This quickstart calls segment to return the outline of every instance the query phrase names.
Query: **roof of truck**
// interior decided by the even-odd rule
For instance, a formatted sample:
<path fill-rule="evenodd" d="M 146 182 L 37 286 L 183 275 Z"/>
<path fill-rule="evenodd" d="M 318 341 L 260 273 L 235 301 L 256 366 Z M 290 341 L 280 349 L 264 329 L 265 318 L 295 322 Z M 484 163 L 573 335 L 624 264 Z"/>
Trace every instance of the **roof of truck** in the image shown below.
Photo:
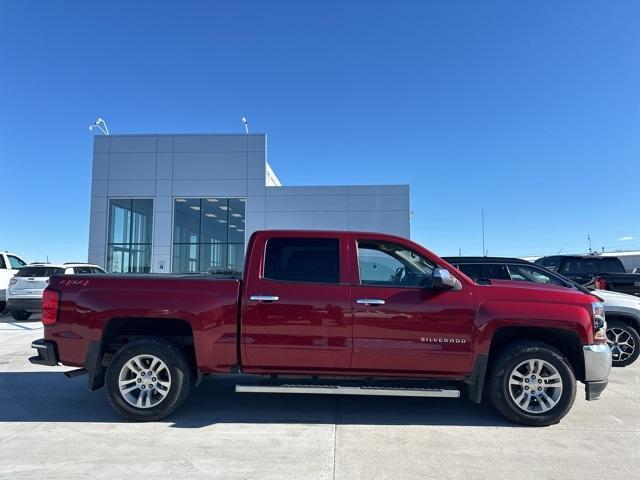
<path fill-rule="evenodd" d="M 507 257 L 497 257 L 467 256 L 453 257 L 449 256 L 447 257 L 441 257 L 447 262 L 452 264 L 463 263 L 513 263 L 530 264 L 531 262 L 519 258 Z"/>

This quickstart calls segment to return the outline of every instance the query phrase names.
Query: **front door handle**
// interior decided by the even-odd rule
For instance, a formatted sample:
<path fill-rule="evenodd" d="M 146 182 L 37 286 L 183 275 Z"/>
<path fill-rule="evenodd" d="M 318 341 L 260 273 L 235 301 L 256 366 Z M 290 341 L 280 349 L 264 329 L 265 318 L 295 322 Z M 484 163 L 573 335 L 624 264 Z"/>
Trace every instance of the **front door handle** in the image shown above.
<path fill-rule="evenodd" d="M 268 295 L 252 295 L 249 299 L 253 301 L 268 302 L 276 302 L 280 299 L 279 298 L 278 296 Z"/>
<path fill-rule="evenodd" d="M 383 305 L 385 304 L 385 300 L 379 299 L 365 298 L 361 298 L 363 299 L 358 299 L 357 298 L 356 303 L 360 304 L 369 305 Z"/>

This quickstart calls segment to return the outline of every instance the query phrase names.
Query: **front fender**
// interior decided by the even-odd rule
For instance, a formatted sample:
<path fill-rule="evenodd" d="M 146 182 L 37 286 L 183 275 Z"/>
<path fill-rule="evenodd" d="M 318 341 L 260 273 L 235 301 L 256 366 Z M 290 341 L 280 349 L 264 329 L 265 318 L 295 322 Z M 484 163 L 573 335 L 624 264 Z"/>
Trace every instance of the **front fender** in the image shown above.
<path fill-rule="evenodd" d="M 477 334 L 476 345 L 478 353 L 489 353 L 492 339 L 496 331 L 503 327 L 534 327 L 566 330 L 575 333 L 583 345 L 593 343 L 593 331 L 591 313 L 585 305 L 557 303 L 531 302 L 515 301 L 485 301 L 478 306 L 476 321 Z"/>

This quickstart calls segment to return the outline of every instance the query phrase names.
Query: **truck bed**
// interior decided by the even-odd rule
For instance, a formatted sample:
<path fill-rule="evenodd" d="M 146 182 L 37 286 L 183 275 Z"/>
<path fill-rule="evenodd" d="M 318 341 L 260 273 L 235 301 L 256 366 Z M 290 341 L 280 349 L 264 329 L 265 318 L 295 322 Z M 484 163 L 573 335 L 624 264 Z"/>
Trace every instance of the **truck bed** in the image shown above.
<path fill-rule="evenodd" d="M 83 366 L 90 342 L 100 342 L 103 332 L 108 328 L 125 328 L 124 324 L 135 325 L 132 319 L 160 324 L 165 320 L 179 319 L 189 328 L 193 328 L 196 358 L 200 360 L 198 367 L 205 371 L 228 371 L 237 361 L 238 314 L 241 280 L 210 275 L 183 275 L 149 274 L 129 275 L 58 275 L 50 277 L 50 289 L 62 291 L 59 323 L 46 329 L 46 338 L 54 340 L 60 345 L 60 351 L 66 352 L 67 358 L 60 358 L 65 364 Z"/>

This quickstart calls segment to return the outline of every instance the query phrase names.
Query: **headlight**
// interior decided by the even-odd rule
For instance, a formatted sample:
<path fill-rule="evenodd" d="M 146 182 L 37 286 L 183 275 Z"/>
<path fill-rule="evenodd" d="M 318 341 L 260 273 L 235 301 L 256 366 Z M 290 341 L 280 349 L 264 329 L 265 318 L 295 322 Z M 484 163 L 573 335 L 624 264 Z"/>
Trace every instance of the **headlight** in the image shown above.
<path fill-rule="evenodd" d="M 13 285 L 17 283 L 17 279 L 13 278 L 11 278 L 9 282 L 9 285 Z"/>
<path fill-rule="evenodd" d="M 606 324 L 604 306 L 603 302 L 592 302 L 592 313 L 594 328 L 594 340 L 599 341 L 606 342 Z"/>

